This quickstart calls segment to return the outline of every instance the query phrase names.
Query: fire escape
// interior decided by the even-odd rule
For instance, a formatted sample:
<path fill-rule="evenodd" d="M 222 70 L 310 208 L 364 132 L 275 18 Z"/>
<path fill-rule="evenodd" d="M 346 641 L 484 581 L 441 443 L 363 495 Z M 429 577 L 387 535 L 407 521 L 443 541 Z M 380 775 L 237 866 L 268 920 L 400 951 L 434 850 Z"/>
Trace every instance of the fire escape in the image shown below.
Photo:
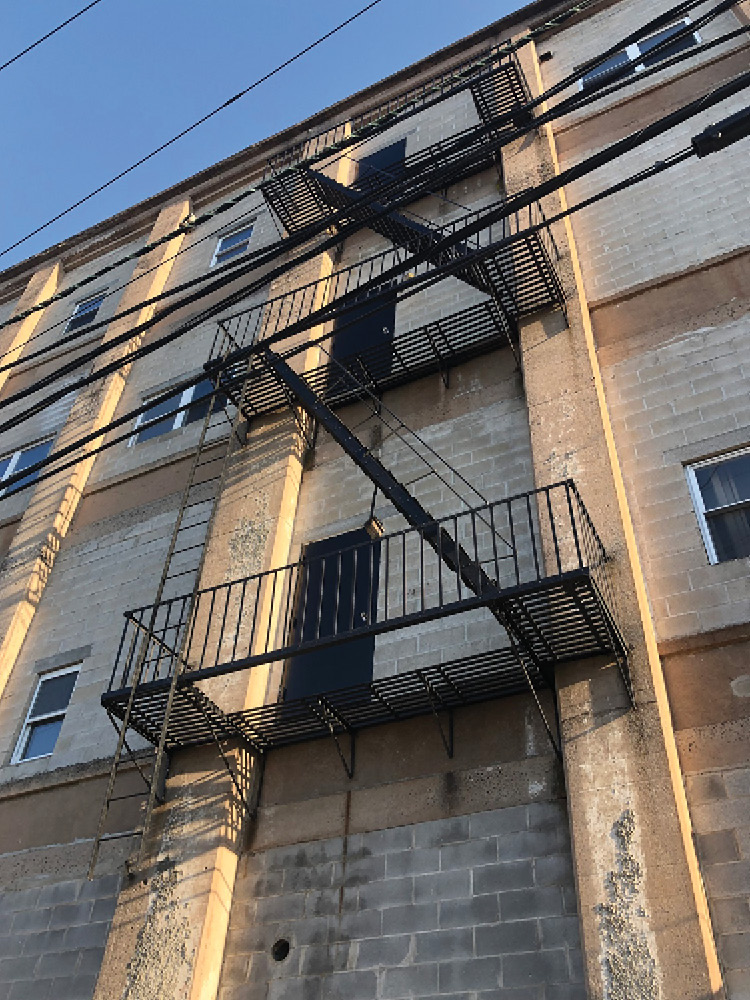
<path fill-rule="evenodd" d="M 519 319 L 541 309 L 565 308 L 556 266 L 557 250 L 539 204 L 497 219 L 498 203 L 437 227 L 404 210 L 415 201 L 499 163 L 504 137 L 517 125 L 530 125 L 526 84 L 515 57 L 492 50 L 352 120 L 307 137 L 270 161 L 262 189 L 269 206 L 288 234 L 310 233 L 311 239 L 338 228 L 374 230 L 392 244 L 382 252 L 220 320 L 205 370 L 215 385 L 154 603 L 128 612 L 104 706 L 119 735 L 94 854 L 106 838 L 106 820 L 120 765 L 130 757 L 142 772 L 148 793 L 144 830 L 157 797 L 164 757 L 183 748 L 216 742 L 235 781 L 222 743 L 235 740 L 257 758 L 277 747 L 323 737 L 333 739 L 348 775 L 353 775 L 355 735 L 365 727 L 432 714 L 448 755 L 453 755 L 453 711 L 462 706 L 528 690 L 553 689 L 556 664 L 605 653 L 615 659 L 629 689 L 626 649 L 614 618 L 606 552 L 576 488 L 570 480 L 435 519 L 344 424 L 335 411 L 354 400 L 378 400 L 390 388 L 437 371 L 447 383 L 453 365 L 501 347 L 515 350 Z M 216 506 L 233 454 L 242 444 L 242 425 L 289 407 L 311 449 L 322 425 L 404 519 L 408 527 L 386 535 L 371 517 L 367 535 L 334 551 L 203 589 L 200 574 Z M 469 612 L 494 619 L 499 641 L 492 651 L 243 710 L 226 711 L 210 698 L 202 681 L 268 664 Z M 320 327 L 345 330 L 450 277 L 471 287 L 474 304 L 416 328 L 356 345 L 310 370 L 299 372 L 294 363 L 311 342 L 288 339 Z M 348 187 L 337 182 L 325 168 L 348 149 L 468 90 L 479 121 L 463 131 L 390 162 L 375 157 Z M 132 730 L 155 748 L 150 772 L 127 741 Z M 232 428 L 220 441 L 211 430 L 222 411 Z"/>

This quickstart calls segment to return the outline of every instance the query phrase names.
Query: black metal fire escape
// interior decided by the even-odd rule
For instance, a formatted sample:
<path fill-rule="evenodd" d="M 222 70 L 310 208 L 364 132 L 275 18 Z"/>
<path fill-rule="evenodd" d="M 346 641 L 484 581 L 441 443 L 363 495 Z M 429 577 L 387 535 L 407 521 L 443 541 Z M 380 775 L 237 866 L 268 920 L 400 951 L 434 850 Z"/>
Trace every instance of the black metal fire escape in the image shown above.
<path fill-rule="evenodd" d="M 511 110 L 523 121 L 528 91 L 515 58 L 491 51 L 352 121 L 307 138 L 273 160 L 262 188 L 267 202 L 289 233 L 344 223 L 374 229 L 394 245 L 372 257 L 222 320 L 206 368 L 216 387 L 177 519 L 155 603 L 129 612 L 109 688 L 101 700 L 118 732 L 118 744 L 91 865 L 93 869 L 121 764 L 131 756 L 126 734 L 132 729 L 156 748 L 153 776 L 161 774 L 165 753 L 211 742 L 237 740 L 256 756 L 284 744 L 326 736 L 333 737 L 348 773 L 352 774 L 354 734 L 363 727 L 423 714 L 435 715 L 447 751 L 452 755 L 452 712 L 458 706 L 540 687 L 553 688 L 555 663 L 604 652 L 615 657 L 627 683 L 626 651 L 612 614 L 605 551 L 573 483 L 569 481 L 436 520 L 337 417 L 334 408 L 432 372 L 447 374 L 456 363 L 515 340 L 518 319 L 540 308 L 565 307 L 555 263 L 556 250 L 539 205 L 474 232 L 485 211 L 466 213 L 442 228 L 424 223 L 401 211 L 408 203 L 495 164 Z M 243 421 L 290 406 L 304 434 L 320 423 L 407 521 L 408 529 L 360 544 L 346 559 L 378 561 L 382 594 L 362 618 L 302 636 L 293 632 L 293 605 L 304 565 L 298 563 L 200 590 L 200 573 L 215 506 Z M 494 651 L 307 698 L 238 711 L 223 712 L 199 685 L 211 677 L 286 659 L 312 648 L 321 648 L 468 611 L 492 615 L 504 636 Z M 364 307 L 377 311 L 386 295 L 399 301 L 451 275 L 483 294 L 483 301 L 445 317 L 301 374 L 265 340 L 343 321 Z M 407 157 L 397 171 L 376 173 L 348 188 L 325 173 L 330 157 L 465 89 L 472 93 L 480 124 Z M 220 444 L 211 432 L 213 409 L 228 410 L 233 435 Z M 157 781 L 146 775 L 148 791 L 144 830 L 158 796 Z M 196 557 L 189 567 L 178 565 L 177 556 L 190 550 Z M 201 524 L 191 522 L 190 511 L 201 513 Z M 202 472 L 207 461 L 218 471 Z"/>

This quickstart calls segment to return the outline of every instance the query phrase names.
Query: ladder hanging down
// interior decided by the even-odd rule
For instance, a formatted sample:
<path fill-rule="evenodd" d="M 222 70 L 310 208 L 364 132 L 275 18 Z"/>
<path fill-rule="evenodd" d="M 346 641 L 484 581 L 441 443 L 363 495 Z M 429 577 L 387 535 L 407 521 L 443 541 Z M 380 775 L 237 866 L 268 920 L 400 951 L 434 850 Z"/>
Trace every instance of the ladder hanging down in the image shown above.
<path fill-rule="evenodd" d="M 152 620 L 145 625 L 135 663 L 131 692 L 122 722 L 108 712 L 118 737 L 89 866 L 88 877 L 93 877 L 101 843 L 111 840 L 141 836 L 141 849 L 155 803 L 162 801 L 159 789 L 166 771 L 166 733 L 173 692 L 167 710 L 159 744 L 155 749 L 136 754 L 128 744 L 127 735 L 138 685 L 147 679 L 155 636 L 156 616 L 159 603 L 178 592 L 186 595 L 181 605 L 180 620 L 169 625 L 176 643 L 184 644 L 204 561 L 207 543 L 225 476 L 237 443 L 241 444 L 240 431 L 244 407 L 236 405 L 244 401 L 247 380 L 246 376 L 238 397 L 233 403 L 216 384 L 210 396 L 198 443 L 181 498 L 155 600 Z M 105 827 L 112 803 L 126 799 L 148 796 L 141 826 L 134 830 L 106 834 Z M 128 760 L 137 768 L 146 788 L 138 793 L 115 794 L 120 770 Z M 229 425 L 229 433 L 218 441 L 207 438 L 213 415 L 220 413 Z M 224 355 L 233 346 L 229 334 L 225 331 L 219 355 Z M 236 412 L 232 419 L 228 411 L 230 404 Z M 174 652 L 164 643 L 164 652 Z"/>

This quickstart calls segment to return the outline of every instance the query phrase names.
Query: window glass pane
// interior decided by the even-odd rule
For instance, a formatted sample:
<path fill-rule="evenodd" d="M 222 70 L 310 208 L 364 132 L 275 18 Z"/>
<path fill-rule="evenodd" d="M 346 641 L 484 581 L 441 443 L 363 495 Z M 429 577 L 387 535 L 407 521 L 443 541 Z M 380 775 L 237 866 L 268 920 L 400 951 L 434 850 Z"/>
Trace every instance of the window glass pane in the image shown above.
<path fill-rule="evenodd" d="M 52 447 L 52 439 L 23 450 L 20 455 L 12 474 L 20 473 L 25 469 L 47 457 Z M 38 477 L 38 472 L 35 472 L 15 483 L 9 487 L 9 495 L 14 492 L 33 482 Z"/>
<path fill-rule="evenodd" d="M 62 718 L 31 724 L 28 728 L 28 736 L 23 750 L 21 754 L 21 759 L 29 759 L 51 754 L 56 743 L 63 722 Z"/>
<path fill-rule="evenodd" d="M 213 390 L 213 384 L 208 378 L 199 383 L 195 388 L 192 401 L 185 414 L 185 424 L 204 419 L 208 411 Z M 212 409 L 213 414 L 217 412 L 226 405 L 226 398 L 223 393 L 217 393 Z"/>
<path fill-rule="evenodd" d="M 7 471 L 13 457 L 12 455 L 4 458 L 0 461 L 0 479 L 2 479 Z"/>
<path fill-rule="evenodd" d="M 230 248 L 242 243 L 247 243 L 253 231 L 253 227 L 248 227 L 221 238 L 219 245 L 220 252 L 223 252 Z"/>
<path fill-rule="evenodd" d="M 63 711 L 67 708 L 77 677 L 77 672 L 71 672 L 42 680 L 38 690 L 29 717 L 36 717 L 57 711 Z"/>
<path fill-rule="evenodd" d="M 716 552 L 718 562 L 750 556 L 750 508 L 743 508 L 735 511 L 709 515 L 707 521 Z"/>
<path fill-rule="evenodd" d="M 173 428 L 175 420 L 174 412 L 179 405 L 180 396 L 173 396 L 150 408 L 143 414 L 142 421 L 137 430 L 137 441 L 141 442 L 167 432 Z M 164 419 L 157 419 L 166 415 L 171 415 Z"/>
<path fill-rule="evenodd" d="M 638 44 L 639 51 L 644 55 L 642 62 L 645 67 L 650 67 L 672 56 L 695 46 L 697 43 L 694 35 L 689 33 L 650 55 L 645 55 L 656 46 L 672 37 L 685 27 L 684 25 L 676 25 L 670 27 L 646 40 Z"/>
<path fill-rule="evenodd" d="M 69 321 L 67 327 L 69 331 L 85 325 L 93 321 L 104 298 L 103 295 L 77 305 L 73 315 Z"/>
<path fill-rule="evenodd" d="M 595 69 L 584 75 L 581 82 L 584 89 L 592 89 L 603 86 L 616 70 L 625 65 L 630 64 L 628 70 L 620 73 L 617 79 L 624 78 L 631 75 L 635 72 L 635 67 L 631 62 L 626 52 L 622 51 L 617 53 L 601 64 Z"/>
<path fill-rule="evenodd" d="M 695 469 L 696 480 L 700 489 L 705 507 L 707 511 L 750 499 L 750 453 L 723 460 L 715 464 L 702 466 Z"/>
<path fill-rule="evenodd" d="M 228 235 L 220 239 L 217 248 L 214 261 L 216 263 L 221 262 L 234 256 L 244 253 L 248 246 L 253 229 L 252 225 L 244 229 Z"/>

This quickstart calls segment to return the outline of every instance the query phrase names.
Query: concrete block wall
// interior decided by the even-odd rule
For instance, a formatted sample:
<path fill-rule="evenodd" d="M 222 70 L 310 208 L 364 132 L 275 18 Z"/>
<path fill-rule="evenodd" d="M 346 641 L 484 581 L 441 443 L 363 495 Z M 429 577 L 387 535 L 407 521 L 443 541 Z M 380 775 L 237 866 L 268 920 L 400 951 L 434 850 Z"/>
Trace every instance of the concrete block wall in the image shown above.
<path fill-rule="evenodd" d="M 572 217 L 572 224 L 582 259 L 585 289 L 591 303 L 614 296 L 635 285 L 690 267 L 745 245 L 750 209 L 749 199 L 739 194 L 746 182 L 746 152 L 737 144 L 710 160 L 688 161 Z M 613 97 L 597 101 L 585 110 L 564 118 L 554 126 L 564 169 L 652 120 L 706 92 L 743 69 L 747 61 L 746 41 L 741 39 L 630 85 Z M 541 65 L 545 86 L 552 86 L 584 62 L 672 5 L 661 0 L 657 3 L 614 4 L 541 45 L 540 51 L 549 50 L 553 57 Z M 741 94 L 667 132 L 567 188 L 569 205 L 689 146 L 691 138 L 710 124 L 744 107 Z M 736 16 L 729 11 L 700 31 L 702 40 L 709 40 L 738 27 Z M 704 12 L 709 5 L 701 6 L 690 14 L 694 18 Z M 723 66 L 732 53 L 737 53 L 737 62 Z M 670 82 L 674 84 L 674 94 L 661 90 Z"/>
<path fill-rule="evenodd" d="M 220 1000 L 314 1000 L 335 997 L 363 1000 L 437 997 L 468 1000 L 583 1000 L 585 995 L 565 802 L 539 802 L 258 852 L 242 858 L 235 892 L 223 968 Z M 290 943 L 288 958 L 275 962 L 271 951 L 278 940 Z"/>
<path fill-rule="evenodd" d="M 707 887 L 713 924 L 730 1000 L 742 1000 L 750 995 L 750 767 L 730 767 L 712 769 L 689 775 L 686 786 L 697 839 L 697 848 Z"/>
<path fill-rule="evenodd" d="M 176 511 L 176 495 L 150 504 L 134 506 L 115 517 L 71 531 L 60 553 L 43 599 L 0 703 L 0 781 L 14 781 L 32 774 L 106 756 L 114 752 L 115 734 L 99 702 L 111 674 L 124 621 L 122 615 L 128 608 L 141 606 L 155 593 Z M 81 663 L 81 669 L 54 753 L 49 757 L 11 765 L 9 760 L 37 681 L 37 663 L 79 648 L 85 643 L 91 648 Z"/>
<path fill-rule="evenodd" d="M 120 887 L 120 875 L 112 874 L 91 880 L 76 879 L 54 882 L 38 887 L 2 892 L 0 897 L 0 1000 L 90 1000 L 93 994 Z"/>
<path fill-rule="evenodd" d="M 709 566 L 687 484 L 685 469 L 687 463 L 750 444 L 750 422 L 745 405 L 750 384 L 750 317 L 746 313 L 731 321 L 661 339 L 654 330 L 655 346 L 631 351 L 627 357 L 604 368 L 605 385 L 647 581 L 658 636 L 662 640 L 746 622 L 749 594 L 746 558 Z"/>

